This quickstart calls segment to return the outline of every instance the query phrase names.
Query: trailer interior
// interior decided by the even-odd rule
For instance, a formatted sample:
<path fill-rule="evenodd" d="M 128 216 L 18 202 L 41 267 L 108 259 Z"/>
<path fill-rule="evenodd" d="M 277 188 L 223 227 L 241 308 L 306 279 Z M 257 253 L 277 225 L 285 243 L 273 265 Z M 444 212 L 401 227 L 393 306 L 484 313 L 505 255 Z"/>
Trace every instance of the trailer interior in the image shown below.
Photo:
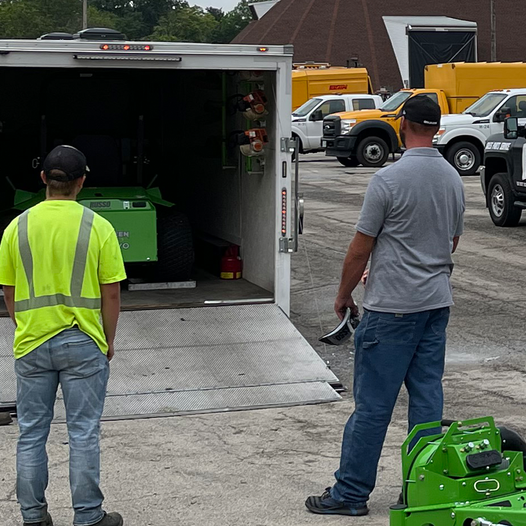
<path fill-rule="evenodd" d="M 15 189 L 36 192 L 44 188 L 39 176 L 42 158 L 58 144 L 72 144 L 85 153 L 90 170 L 85 186 L 98 188 L 136 186 L 160 188 L 162 198 L 175 204 L 175 208 L 187 216 L 191 226 L 196 262 L 190 278 L 198 283 L 194 288 L 133 292 L 123 289 L 123 308 L 127 310 L 243 303 L 271 302 L 274 298 L 275 246 L 278 234 L 275 230 L 275 157 L 267 152 L 263 162 L 243 156 L 229 140 L 234 132 L 247 129 L 247 121 L 233 106 L 237 96 L 251 89 L 251 84 L 236 72 L 191 70 L 99 68 L 9 68 L 2 69 L 2 96 L 0 100 L 0 149 L 4 176 L 0 181 L 0 200 L 4 224 L 14 216 L 12 209 Z M 221 258 L 229 245 L 239 246 L 243 264 L 243 279 L 230 281 L 219 279 Z M 269 109 L 265 125 L 271 141 L 277 136 L 273 110 L 275 87 L 275 73 L 265 73 L 265 86 Z M 144 266 L 129 265 L 129 277 L 140 279 Z"/>
<path fill-rule="evenodd" d="M 331 386 L 339 381 L 287 317 L 290 255 L 278 253 L 278 238 L 290 234 L 280 208 L 292 181 L 281 153 L 280 136 L 287 133 L 289 121 L 277 121 L 277 107 L 290 107 L 286 85 L 278 75 L 291 67 L 292 52 L 277 46 L 273 54 L 261 54 L 254 60 L 253 49 L 211 45 L 160 44 L 159 60 L 176 57 L 179 49 L 191 47 L 191 53 L 184 56 L 184 67 L 138 62 L 76 61 L 73 53 L 100 49 L 99 43 L 22 41 L 7 46 L 6 63 L 0 61 L 3 82 L 0 103 L 0 154 L 4 165 L 0 185 L 0 207 L 4 223 L 32 205 L 27 203 L 43 188 L 40 177 L 42 158 L 58 144 L 70 144 L 85 152 L 90 170 L 86 182 L 89 207 L 116 196 L 110 202 L 125 223 L 136 201 L 134 197 L 117 197 L 121 189 L 147 194 L 146 207 L 155 204 L 156 217 L 137 211 L 138 217 L 151 219 L 147 234 L 156 230 L 157 256 L 161 263 L 160 220 L 167 209 L 184 217 L 196 260 L 186 282 L 196 281 L 197 287 L 166 290 L 122 290 L 123 309 L 115 342 L 119 358 L 113 361 L 104 414 L 105 419 L 136 418 L 329 402 L 340 398 Z M 0 410 L 16 411 L 16 381 L 12 365 L 12 323 L 5 311 L 0 325 Z M 248 130 L 256 127 L 243 113 L 239 97 L 263 88 L 268 112 L 256 128 L 265 128 L 269 139 L 262 157 L 247 157 L 240 152 L 253 153 L 253 144 L 242 143 Z M 239 247 L 243 263 L 242 280 L 220 280 L 221 257 L 230 245 Z M 129 231 L 130 249 L 125 255 L 129 277 L 137 279 L 153 261 L 131 255 L 132 235 Z M 217 65 L 227 68 L 246 63 L 246 71 L 199 69 Z M 65 420 L 64 408 L 59 399 L 55 408 L 55 420 Z M 265 61 L 264 74 L 250 72 Z M 118 237 L 125 239 L 116 222 L 112 221 Z M 143 230 L 144 245 L 154 245 Z"/>

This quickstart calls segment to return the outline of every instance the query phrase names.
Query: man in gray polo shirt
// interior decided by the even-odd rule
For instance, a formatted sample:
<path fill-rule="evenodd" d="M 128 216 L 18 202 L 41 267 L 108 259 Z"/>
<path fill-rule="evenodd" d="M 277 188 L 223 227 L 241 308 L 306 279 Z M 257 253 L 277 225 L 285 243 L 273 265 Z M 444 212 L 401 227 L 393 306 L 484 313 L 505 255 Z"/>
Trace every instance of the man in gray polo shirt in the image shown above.
<path fill-rule="evenodd" d="M 442 378 L 444 369 L 447 325 L 452 298 L 450 279 L 453 266 L 452 256 L 463 230 L 463 215 L 465 208 L 463 185 L 459 175 L 432 146 L 432 140 L 439 128 L 440 108 L 426 95 L 409 98 L 400 113 L 401 120 L 400 135 L 408 150 L 399 161 L 375 174 L 369 184 L 355 235 L 346 257 L 335 309 L 341 320 L 347 308 L 358 314 L 352 295 L 371 257 L 371 264 L 365 290 L 363 319 L 355 334 L 354 394 L 355 410 L 345 427 L 339 471 L 335 472 L 336 484 L 321 495 L 309 497 L 305 504 L 311 512 L 323 514 L 364 515 L 368 513 L 367 501 L 375 485 L 378 464 L 386 433 L 401 386 L 405 384 L 409 394 L 409 430 L 419 423 L 441 421 L 443 406 Z"/>

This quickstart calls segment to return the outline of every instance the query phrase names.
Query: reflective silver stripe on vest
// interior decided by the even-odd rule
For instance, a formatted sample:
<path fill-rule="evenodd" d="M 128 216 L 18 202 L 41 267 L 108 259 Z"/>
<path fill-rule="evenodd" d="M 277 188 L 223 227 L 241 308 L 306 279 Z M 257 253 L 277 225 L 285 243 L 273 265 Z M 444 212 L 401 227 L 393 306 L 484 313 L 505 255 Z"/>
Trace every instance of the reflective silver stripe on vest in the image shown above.
<path fill-rule="evenodd" d="M 101 305 L 101 298 L 84 298 L 81 294 L 88 254 L 88 250 L 94 217 L 94 212 L 88 208 L 84 208 L 79 231 L 70 286 L 70 296 L 62 294 L 57 294 L 35 297 L 33 275 L 33 260 L 28 237 L 28 218 L 30 210 L 23 213 L 18 219 L 18 231 L 19 249 L 29 288 L 29 299 L 15 301 L 15 312 L 21 312 L 44 307 L 62 305 L 75 308 L 100 309 Z"/>

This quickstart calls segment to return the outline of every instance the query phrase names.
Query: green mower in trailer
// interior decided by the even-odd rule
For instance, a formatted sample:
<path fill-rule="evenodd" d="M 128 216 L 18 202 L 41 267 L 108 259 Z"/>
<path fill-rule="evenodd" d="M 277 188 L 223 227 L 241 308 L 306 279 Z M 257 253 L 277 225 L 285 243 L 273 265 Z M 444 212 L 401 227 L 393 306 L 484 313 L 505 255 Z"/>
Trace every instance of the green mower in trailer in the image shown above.
<path fill-rule="evenodd" d="M 429 423 L 416 426 L 407 438 L 402 447 L 403 489 L 400 503 L 390 507 L 390 526 L 526 526 L 526 484 L 525 465 L 526 443 L 517 433 L 503 427 L 497 428 L 492 417 L 487 417 L 458 422 L 448 421 Z M 445 433 L 426 436 L 419 439 L 414 448 L 409 451 L 409 445 L 420 432 L 441 427 L 448 427 Z"/>
<path fill-rule="evenodd" d="M 101 187 L 93 188 L 87 187 L 82 190 L 77 198 L 78 202 L 105 217 L 115 229 L 129 276 L 144 278 L 151 281 L 184 281 L 190 279 L 194 260 L 192 232 L 188 219 L 185 215 L 177 211 L 172 203 L 162 199 L 159 188 L 127 187 Z M 34 193 L 16 189 L 11 217 L 15 216 L 45 199 L 45 190 Z M 86 183 L 89 185 L 89 173 Z"/>

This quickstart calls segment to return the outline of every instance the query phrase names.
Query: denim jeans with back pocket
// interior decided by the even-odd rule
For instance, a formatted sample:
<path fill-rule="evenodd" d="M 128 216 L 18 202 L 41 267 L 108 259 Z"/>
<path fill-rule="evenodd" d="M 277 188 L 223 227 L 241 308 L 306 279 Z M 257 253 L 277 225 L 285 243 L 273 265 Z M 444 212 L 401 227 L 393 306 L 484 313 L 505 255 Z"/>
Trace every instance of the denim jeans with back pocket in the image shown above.
<path fill-rule="evenodd" d="M 46 444 L 54 411 L 57 390 L 59 383 L 63 392 L 69 438 L 70 460 L 70 484 L 74 513 L 74 526 L 86 526 L 96 524 L 105 516 L 102 509 L 103 495 L 99 487 L 100 477 L 100 421 L 103 410 L 109 373 L 108 359 L 89 336 L 77 329 L 70 329 L 62 332 L 15 362 L 15 370 L 17 377 L 17 410 L 20 433 L 17 450 L 17 495 L 25 523 L 38 523 L 46 518 L 47 504 L 45 493 L 48 482 L 48 459 L 46 451 Z"/>
<path fill-rule="evenodd" d="M 378 465 L 387 430 L 401 386 L 405 383 L 409 396 L 408 418 L 410 431 L 417 424 L 442 420 L 443 402 L 442 378 L 444 370 L 446 340 L 446 329 L 449 318 L 449 307 L 411 314 L 396 314 L 365 311 L 363 318 L 355 334 L 354 394 L 355 410 L 345 426 L 339 470 L 335 473 L 336 483 L 330 492 L 333 498 L 354 508 L 364 507 L 375 485 Z M 437 430 L 429 430 L 424 434 L 432 434 Z"/>

